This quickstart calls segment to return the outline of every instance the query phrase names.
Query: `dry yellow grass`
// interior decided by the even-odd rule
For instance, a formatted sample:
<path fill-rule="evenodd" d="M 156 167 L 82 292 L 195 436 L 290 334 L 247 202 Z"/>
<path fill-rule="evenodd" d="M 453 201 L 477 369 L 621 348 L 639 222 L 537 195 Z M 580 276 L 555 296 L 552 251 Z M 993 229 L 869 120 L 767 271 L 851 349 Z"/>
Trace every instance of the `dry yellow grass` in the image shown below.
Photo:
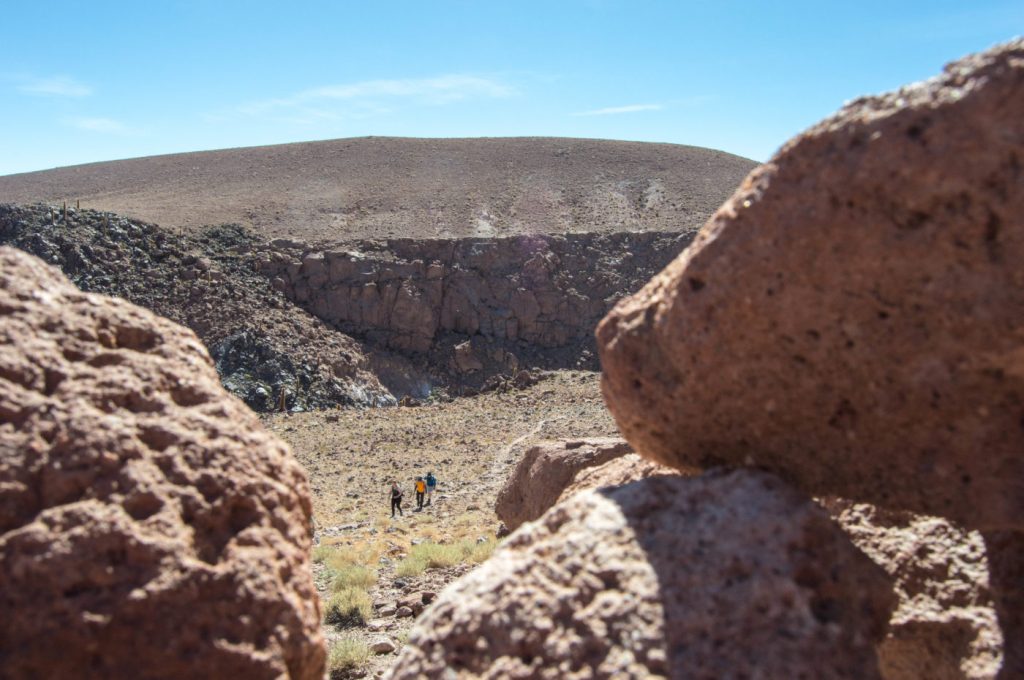
<path fill-rule="evenodd" d="M 332 679 L 343 674 L 347 671 L 364 666 L 371 654 L 368 644 L 364 640 L 353 637 L 342 637 L 331 645 L 328 658 L 328 670 Z"/>

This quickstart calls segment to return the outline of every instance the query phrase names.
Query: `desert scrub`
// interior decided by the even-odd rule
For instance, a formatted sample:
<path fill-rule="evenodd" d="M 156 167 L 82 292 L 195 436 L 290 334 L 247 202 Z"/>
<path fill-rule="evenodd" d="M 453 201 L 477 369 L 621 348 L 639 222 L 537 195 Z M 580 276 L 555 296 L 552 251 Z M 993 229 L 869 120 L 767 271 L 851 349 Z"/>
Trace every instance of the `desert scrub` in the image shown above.
<path fill-rule="evenodd" d="M 342 548 L 322 545 L 314 549 L 312 556 L 314 562 L 322 564 L 326 569 L 326 574 L 332 591 L 337 592 L 350 588 L 369 588 L 376 583 L 377 577 L 375 566 L 379 559 L 380 551 L 376 546 L 364 545 L 357 549 L 346 546 Z"/>
<path fill-rule="evenodd" d="M 399 563 L 396 568 L 396 574 L 401 577 L 417 576 L 427 569 L 443 568 L 462 563 L 469 563 L 476 564 L 485 561 L 494 550 L 496 542 L 490 539 L 484 542 L 478 543 L 471 539 L 465 539 L 453 544 L 441 544 L 429 542 L 425 542 L 412 547 L 408 556 Z"/>
<path fill-rule="evenodd" d="M 367 589 L 376 583 L 377 577 L 376 572 L 367 566 L 356 564 L 343 564 L 336 567 L 328 567 L 328 571 L 331 577 L 331 589 L 335 592 L 352 588 L 358 588 Z"/>
<path fill-rule="evenodd" d="M 363 626 L 370 616 L 372 609 L 372 603 L 369 593 L 362 589 L 350 587 L 335 591 L 325 605 L 324 622 L 340 628 L 346 628 Z"/>
<path fill-rule="evenodd" d="M 348 677 L 349 672 L 365 665 L 370 657 L 370 649 L 366 642 L 353 638 L 343 637 L 331 646 L 328 658 L 328 671 L 332 680 Z"/>

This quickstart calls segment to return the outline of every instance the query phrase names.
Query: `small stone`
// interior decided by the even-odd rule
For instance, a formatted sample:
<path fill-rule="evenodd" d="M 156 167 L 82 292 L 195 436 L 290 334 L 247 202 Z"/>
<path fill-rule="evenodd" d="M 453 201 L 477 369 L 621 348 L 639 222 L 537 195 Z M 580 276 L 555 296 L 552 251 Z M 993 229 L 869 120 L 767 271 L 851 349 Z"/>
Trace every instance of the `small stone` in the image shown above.
<path fill-rule="evenodd" d="M 381 638 L 383 639 L 376 640 L 370 643 L 370 650 L 375 653 L 380 655 L 393 653 L 397 648 L 394 642 L 387 638 Z"/>
<path fill-rule="evenodd" d="M 402 618 L 413 617 L 414 613 L 413 609 L 407 606 L 403 606 L 398 608 L 394 615 L 398 618 Z"/>

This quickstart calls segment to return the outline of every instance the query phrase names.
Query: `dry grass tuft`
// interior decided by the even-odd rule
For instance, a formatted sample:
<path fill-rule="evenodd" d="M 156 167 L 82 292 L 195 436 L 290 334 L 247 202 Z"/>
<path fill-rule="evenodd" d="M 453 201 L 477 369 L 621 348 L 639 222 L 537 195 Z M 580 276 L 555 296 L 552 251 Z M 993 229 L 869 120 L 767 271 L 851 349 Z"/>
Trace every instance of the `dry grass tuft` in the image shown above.
<path fill-rule="evenodd" d="M 365 641 L 354 638 L 343 637 L 331 646 L 328 658 L 328 669 L 331 680 L 348 677 L 350 671 L 363 667 L 370 658 L 371 652 L 368 645 Z"/>
<path fill-rule="evenodd" d="M 462 563 L 478 564 L 484 561 L 491 555 L 497 543 L 493 538 L 480 543 L 471 539 L 464 539 L 454 544 L 442 544 L 430 542 L 425 542 L 413 547 L 408 556 L 396 566 L 396 575 L 404 577 L 417 576 L 427 569 L 446 568 Z"/>
<path fill-rule="evenodd" d="M 372 608 L 372 601 L 367 591 L 363 589 L 350 587 L 337 590 L 332 594 L 325 607 L 324 622 L 340 628 L 362 627 L 371 616 Z"/>

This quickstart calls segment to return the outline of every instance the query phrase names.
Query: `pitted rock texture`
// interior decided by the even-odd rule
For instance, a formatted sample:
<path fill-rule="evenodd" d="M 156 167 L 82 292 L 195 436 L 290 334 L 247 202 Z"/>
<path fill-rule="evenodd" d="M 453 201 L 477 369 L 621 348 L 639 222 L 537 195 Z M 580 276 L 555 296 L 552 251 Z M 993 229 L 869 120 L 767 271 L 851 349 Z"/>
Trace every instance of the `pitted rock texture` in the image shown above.
<path fill-rule="evenodd" d="M 979 532 L 964 530 L 943 519 L 910 513 L 881 510 L 871 505 L 831 498 L 820 502 L 856 546 L 893 578 L 899 603 L 889 623 L 889 633 L 878 647 L 880 667 L 885 680 L 915 680 L 922 677 L 937 680 L 988 680 L 995 677 L 1003 662 L 1003 638 L 989 588 L 989 571 L 985 544 Z M 558 499 L 560 503 L 586 490 L 619 486 L 654 476 L 679 475 L 680 471 L 648 461 L 633 453 L 625 453 L 599 465 L 580 469 Z M 533 471 L 542 479 L 554 476 L 551 469 L 534 466 Z M 528 488 L 540 480 L 523 477 L 517 481 Z"/>
<path fill-rule="evenodd" d="M 340 244 L 334 249 L 318 250 L 299 242 L 277 240 L 261 254 L 260 269 L 289 299 L 342 330 L 387 348 L 426 354 L 452 335 L 502 346 L 514 354 L 522 345 L 549 349 L 580 345 L 593 349 L 592 328 L 619 298 L 635 291 L 691 242 L 693 231 L 685 233 L 645 233 L 530 235 L 504 238 L 408 239 Z M 473 361 L 465 351 L 453 358 L 460 372 L 474 369 Z"/>
<path fill-rule="evenodd" d="M 959 679 L 986 680 L 996 677 L 1003 660 L 1003 639 L 990 590 L 990 575 L 985 543 L 979 532 L 964 530 L 941 518 L 881 510 L 870 505 L 828 498 L 821 502 L 859 548 L 894 578 L 899 604 L 890 622 L 889 635 L 879 647 L 880 666 L 886 680 L 954 680 Z"/>
<path fill-rule="evenodd" d="M 856 549 L 824 511 L 773 476 L 750 470 L 692 478 L 654 477 L 611 490 L 583 492 L 511 535 L 486 564 L 449 587 L 418 621 L 391 672 L 391 678 L 447 677 L 576 678 L 699 678 L 744 677 L 879 678 L 874 644 L 883 637 L 893 600 L 886 574 Z"/>
<path fill-rule="evenodd" d="M 326 655 L 319 627 L 319 607 L 308 562 L 310 507 L 306 475 L 284 444 L 266 432 L 245 405 L 225 393 L 205 349 L 193 333 L 125 301 L 77 291 L 57 270 L 20 251 L 0 247 L 0 612 L 0 667 L 8 677 L 184 677 L 321 678 Z"/>
<path fill-rule="evenodd" d="M 598 326 L 605 398 L 627 440 L 644 456 L 674 466 L 751 465 L 776 472 L 813 495 L 834 495 L 953 519 L 970 528 L 1024 528 L 1024 267 L 1024 45 L 1023 39 L 949 65 L 940 77 L 880 97 L 859 99 L 787 144 L 768 164 L 753 172 L 680 257 L 634 296 L 621 302 Z"/>
<path fill-rule="evenodd" d="M 556 502 L 561 502 L 585 490 L 621 486 L 628 483 L 652 477 L 670 475 L 677 476 L 681 474 L 679 470 L 649 461 L 634 453 L 627 453 L 597 466 L 580 469 L 562 492 Z"/>
<path fill-rule="evenodd" d="M 598 466 L 633 451 L 628 443 L 621 439 L 600 437 L 586 439 L 542 442 L 528 449 L 518 463 L 496 498 L 495 511 L 498 517 L 509 530 L 514 530 L 524 523 L 538 518 L 557 502 L 562 493 L 572 482 L 577 473 L 586 468 Z"/>

